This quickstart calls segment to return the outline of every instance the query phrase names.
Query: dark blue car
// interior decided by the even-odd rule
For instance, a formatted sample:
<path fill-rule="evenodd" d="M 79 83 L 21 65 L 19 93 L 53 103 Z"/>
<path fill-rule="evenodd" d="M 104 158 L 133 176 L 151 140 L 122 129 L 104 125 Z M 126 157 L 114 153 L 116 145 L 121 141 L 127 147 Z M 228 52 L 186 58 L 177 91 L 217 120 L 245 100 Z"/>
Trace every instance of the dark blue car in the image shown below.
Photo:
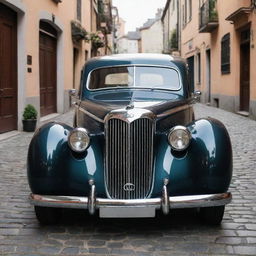
<path fill-rule="evenodd" d="M 71 92 L 76 107 L 73 127 L 62 123 L 50 122 L 37 130 L 30 144 L 28 155 L 28 180 L 32 192 L 30 199 L 35 208 L 36 216 L 41 223 L 48 224 L 56 222 L 60 217 L 60 208 L 80 208 L 88 210 L 90 214 L 97 214 L 104 218 L 155 217 L 156 209 L 167 215 L 173 208 L 198 208 L 202 219 L 211 224 L 218 224 L 222 221 L 225 205 L 231 201 L 231 194 L 228 190 L 232 174 L 232 150 L 229 136 L 223 124 L 215 119 L 209 118 L 195 120 L 192 104 L 199 93 L 193 92 L 188 83 L 186 64 L 183 60 L 166 55 L 149 54 L 101 56 L 90 60 L 83 68 L 79 93 Z"/>

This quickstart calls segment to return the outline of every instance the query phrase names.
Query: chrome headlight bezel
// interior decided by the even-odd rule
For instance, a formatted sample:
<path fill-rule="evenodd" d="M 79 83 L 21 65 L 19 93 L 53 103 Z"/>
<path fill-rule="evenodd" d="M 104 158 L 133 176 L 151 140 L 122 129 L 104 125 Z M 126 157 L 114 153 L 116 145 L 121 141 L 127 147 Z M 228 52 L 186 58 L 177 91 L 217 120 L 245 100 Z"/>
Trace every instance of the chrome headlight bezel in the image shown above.
<path fill-rule="evenodd" d="M 88 147 L 89 147 L 90 143 L 90 137 L 86 129 L 84 128 L 78 127 L 80 128 L 76 128 L 71 131 L 68 136 L 68 144 L 72 151 L 77 152 L 75 153 L 80 153 L 85 152 Z M 76 138 L 80 138 L 79 137 L 78 135 L 79 133 L 81 138 L 82 136 L 85 141 L 83 142 L 84 144 L 84 146 L 80 149 L 76 147 L 75 146 L 73 141 L 72 143 L 72 139 L 76 139 L 73 137 L 77 134 L 77 136 Z"/>
<path fill-rule="evenodd" d="M 189 147 L 191 140 L 192 137 L 190 131 L 184 126 L 179 125 L 174 127 L 169 131 L 168 137 L 168 141 L 172 149 L 176 151 L 183 151 L 187 149 Z M 173 141 L 175 134 L 177 137 L 177 133 L 183 133 L 183 138 L 180 137 L 182 136 L 179 136 L 181 140 L 182 138 L 183 140 L 183 146 L 179 147 L 176 145 L 175 144 L 174 139 Z"/>

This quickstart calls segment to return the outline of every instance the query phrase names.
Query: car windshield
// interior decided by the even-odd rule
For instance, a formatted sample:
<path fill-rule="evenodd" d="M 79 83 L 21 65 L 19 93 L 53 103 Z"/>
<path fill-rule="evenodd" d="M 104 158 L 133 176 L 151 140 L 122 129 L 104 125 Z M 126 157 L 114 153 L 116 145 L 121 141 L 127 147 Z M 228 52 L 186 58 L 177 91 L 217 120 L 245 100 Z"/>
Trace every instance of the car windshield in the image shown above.
<path fill-rule="evenodd" d="M 135 88 L 165 89 L 172 90 L 180 90 L 180 82 L 178 72 L 172 68 L 144 66 L 124 66 L 120 67 L 113 67 L 103 68 L 95 70 L 91 73 L 89 82 L 88 87 L 91 90 L 113 88 L 119 87 L 124 88 L 130 87 Z"/>

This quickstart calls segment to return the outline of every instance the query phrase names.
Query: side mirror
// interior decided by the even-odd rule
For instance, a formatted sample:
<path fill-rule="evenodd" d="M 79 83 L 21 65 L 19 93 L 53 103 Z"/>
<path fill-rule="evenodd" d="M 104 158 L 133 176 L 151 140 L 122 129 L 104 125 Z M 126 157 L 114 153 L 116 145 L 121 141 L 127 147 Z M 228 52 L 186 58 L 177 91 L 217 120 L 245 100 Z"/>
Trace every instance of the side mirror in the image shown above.
<path fill-rule="evenodd" d="M 196 102 L 200 101 L 201 91 L 194 91 L 196 92 L 192 93 L 192 97 L 195 102 Z"/>

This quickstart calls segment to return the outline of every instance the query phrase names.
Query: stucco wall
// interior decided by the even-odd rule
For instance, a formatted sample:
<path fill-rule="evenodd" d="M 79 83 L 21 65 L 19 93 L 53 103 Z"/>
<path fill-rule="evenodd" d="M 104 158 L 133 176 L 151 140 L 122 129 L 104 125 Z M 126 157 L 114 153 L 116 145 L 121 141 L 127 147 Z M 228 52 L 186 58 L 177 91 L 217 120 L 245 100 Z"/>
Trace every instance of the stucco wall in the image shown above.
<path fill-rule="evenodd" d="M 196 74 L 195 77 L 195 88 L 201 90 L 206 94 L 207 88 L 206 59 L 206 50 L 211 49 L 211 83 L 212 103 L 214 106 L 213 98 L 217 98 L 220 102 L 219 106 L 230 111 L 234 111 L 235 112 L 239 110 L 240 84 L 240 37 L 241 29 L 246 25 L 251 25 L 250 54 L 250 98 L 251 102 L 256 99 L 256 75 L 254 69 L 256 58 L 255 42 L 256 38 L 254 38 L 256 26 L 256 17 L 254 12 L 237 19 L 234 23 L 225 19 L 241 7 L 249 7 L 252 1 L 248 0 L 232 0 L 232 5 L 229 1 L 221 0 L 217 0 L 217 7 L 219 23 L 218 27 L 210 33 L 199 33 L 199 1 L 193 1 L 192 10 L 192 20 L 184 26 L 182 30 L 181 51 L 182 57 L 187 58 L 191 56 L 196 56 L 199 52 L 201 55 L 201 83 L 196 85 Z M 221 74 L 221 40 L 225 34 L 230 33 L 230 63 L 231 65 L 229 74 Z M 197 71 L 197 67 L 196 58 L 195 59 L 195 75 Z M 182 0 L 180 5 L 184 4 L 184 0 Z M 251 107 L 251 113 L 253 112 Z"/>
<path fill-rule="evenodd" d="M 142 29 L 141 32 L 141 41 L 142 53 L 162 53 L 163 49 L 163 28 L 161 20 L 157 20 L 150 28 L 146 29 Z"/>
<path fill-rule="evenodd" d="M 58 32 L 57 43 L 57 110 L 60 114 L 68 109 L 69 100 L 67 98 L 67 90 L 73 87 L 73 80 L 78 85 L 80 78 L 80 71 L 85 62 L 85 51 L 88 50 L 88 57 L 90 57 L 90 44 L 83 41 L 76 45 L 73 44 L 71 34 L 71 20 L 76 20 L 76 1 L 63 1 L 58 4 L 51 0 L 38 1 L 24 0 L 2 0 L 0 1 L 12 9 L 17 12 L 18 20 L 17 24 L 18 46 L 18 126 L 21 130 L 21 124 L 22 114 L 25 104 L 30 103 L 34 104 L 38 111 L 40 118 L 40 97 L 39 64 L 39 26 L 40 20 L 48 21 Z M 81 24 L 87 31 L 91 30 L 90 0 L 82 0 L 82 15 Z M 73 74 L 73 47 L 78 48 L 78 56 L 75 74 Z M 27 66 L 27 55 L 32 55 L 32 65 Z M 27 72 L 28 66 L 32 69 L 31 73 Z"/>

